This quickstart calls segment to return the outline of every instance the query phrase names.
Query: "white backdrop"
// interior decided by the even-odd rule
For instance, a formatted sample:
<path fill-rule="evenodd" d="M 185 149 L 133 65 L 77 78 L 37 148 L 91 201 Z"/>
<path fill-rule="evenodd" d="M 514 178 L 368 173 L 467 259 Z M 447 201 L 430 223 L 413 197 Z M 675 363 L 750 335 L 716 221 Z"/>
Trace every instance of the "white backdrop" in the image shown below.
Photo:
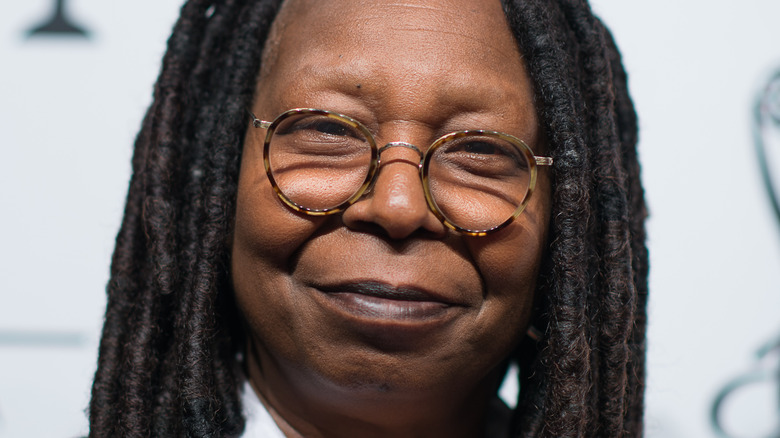
<path fill-rule="evenodd" d="M 780 331 L 780 231 L 772 216 L 759 176 L 750 130 L 750 110 L 754 96 L 773 70 L 780 67 L 780 2 L 773 0 L 660 0 L 653 2 L 593 0 L 594 8 L 611 27 L 622 50 L 641 124 L 640 154 L 650 207 L 651 289 L 647 407 L 647 437 L 714 437 L 707 420 L 712 399 L 727 381 L 751 369 L 754 351 Z M 130 2 L 71 0 L 68 5 L 71 18 L 91 31 L 91 38 L 24 38 L 24 33 L 48 16 L 51 0 L 5 1 L 0 16 L 0 320 L 0 438 L 86 435 L 85 409 L 95 363 L 111 250 L 121 216 L 130 170 L 131 146 L 148 103 L 167 37 L 182 0 L 137 0 Z M 778 424 L 777 387 L 766 386 L 728 405 L 727 425 L 757 436 Z"/>

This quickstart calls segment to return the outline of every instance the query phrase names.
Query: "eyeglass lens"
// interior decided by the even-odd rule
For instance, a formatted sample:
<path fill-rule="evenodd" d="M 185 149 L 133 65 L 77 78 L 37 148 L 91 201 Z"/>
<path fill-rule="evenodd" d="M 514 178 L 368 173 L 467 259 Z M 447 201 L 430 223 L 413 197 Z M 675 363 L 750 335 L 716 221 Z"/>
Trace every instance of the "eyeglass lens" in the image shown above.
<path fill-rule="evenodd" d="M 313 211 L 328 211 L 352 200 L 366 183 L 372 164 L 372 143 L 362 131 L 349 121 L 330 114 L 296 114 L 279 121 L 272 135 L 267 152 L 271 176 L 282 195 L 302 209 Z M 531 179 L 527 155 L 511 142 L 492 135 L 451 136 L 435 144 L 427 165 L 427 180 L 430 196 L 437 209 L 450 223 L 468 230 L 488 230 L 500 225 L 511 217 L 527 196 Z"/>
<path fill-rule="evenodd" d="M 463 136 L 443 143 L 433 151 L 428 168 L 428 182 L 432 199 L 443 216 L 452 224 L 470 230 L 488 230 L 500 225 L 511 217 L 526 197 L 531 179 L 530 170 L 526 156 L 513 144 L 503 139 L 487 136 Z"/>
<path fill-rule="evenodd" d="M 345 203 L 361 188 L 370 170 L 372 153 L 370 144 L 365 136 L 360 130 L 344 121 L 330 116 L 304 114 L 290 116 L 282 121 L 276 128 L 268 148 L 268 158 L 272 175 L 279 189 L 288 199 L 302 208 L 315 211 L 327 211 Z"/>

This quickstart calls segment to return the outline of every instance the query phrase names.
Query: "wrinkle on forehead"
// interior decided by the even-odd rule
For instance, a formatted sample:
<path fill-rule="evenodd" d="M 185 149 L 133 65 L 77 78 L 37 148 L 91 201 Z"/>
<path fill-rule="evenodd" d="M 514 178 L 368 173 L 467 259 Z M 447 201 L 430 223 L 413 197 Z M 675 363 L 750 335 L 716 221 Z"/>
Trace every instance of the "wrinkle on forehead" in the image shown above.
<path fill-rule="evenodd" d="M 315 39 L 306 39 L 306 44 L 331 44 L 335 38 L 345 40 L 367 47 L 372 42 L 380 42 L 396 32 L 419 32 L 421 43 L 432 36 L 448 35 L 473 41 L 475 50 L 470 55 L 482 58 L 485 51 L 497 51 L 500 57 L 511 57 L 521 55 L 505 17 L 502 6 L 498 0 L 445 0 L 433 1 L 427 0 L 402 2 L 374 0 L 368 9 L 364 0 L 342 0 L 334 1 L 312 0 L 287 0 L 283 4 L 274 22 L 264 48 L 263 71 L 267 73 L 277 59 L 283 35 L 289 40 L 300 34 L 299 29 L 306 29 L 307 33 L 315 35 Z M 366 34 L 375 36 L 373 41 L 365 41 Z M 509 46 L 499 38 L 511 38 Z M 419 47 L 408 47 L 410 52 Z M 357 30 L 368 29 L 369 33 Z M 394 17 L 389 22 L 386 17 Z"/>
<path fill-rule="evenodd" d="M 522 57 L 499 0 L 454 0 L 398 1 L 378 0 L 368 3 L 361 0 L 288 0 L 283 5 L 269 35 L 264 54 L 259 97 L 268 103 L 287 99 L 289 95 L 272 91 L 285 89 L 293 82 L 294 96 L 274 110 L 281 111 L 293 106 L 309 106 L 316 102 L 334 101 L 329 99 L 314 99 L 324 92 L 353 96 L 372 106 L 375 111 L 406 118 L 425 117 L 421 121 L 433 123 L 430 108 L 447 106 L 465 111 L 492 113 L 504 119 L 518 118 L 520 134 L 530 132 L 537 122 L 536 111 L 533 105 L 533 90 L 525 72 Z M 411 104 L 402 111 L 394 111 L 392 104 Z M 443 118 L 447 111 L 439 111 Z M 533 140 L 527 134 L 524 140 Z"/>

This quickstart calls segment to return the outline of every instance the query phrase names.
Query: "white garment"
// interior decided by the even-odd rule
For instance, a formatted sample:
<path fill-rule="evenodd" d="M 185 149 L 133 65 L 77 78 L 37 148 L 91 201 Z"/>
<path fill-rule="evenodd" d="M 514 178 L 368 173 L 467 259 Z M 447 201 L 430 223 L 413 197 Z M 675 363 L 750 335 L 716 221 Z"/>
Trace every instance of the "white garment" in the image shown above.
<path fill-rule="evenodd" d="M 247 379 L 244 384 L 241 396 L 241 400 L 246 421 L 245 428 L 242 438 L 286 438 L 258 397 Z M 495 397 L 491 402 L 489 407 L 486 428 L 486 436 L 492 438 L 503 438 L 507 436 L 508 426 L 510 420 L 511 412 L 499 397 Z"/>
<path fill-rule="evenodd" d="M 244 414 L 246 419 L 245 428 L 242 438 L 286 438 L 256 394 L 247 379 L 245 381 L 241 396 L 241 400 Z"/>

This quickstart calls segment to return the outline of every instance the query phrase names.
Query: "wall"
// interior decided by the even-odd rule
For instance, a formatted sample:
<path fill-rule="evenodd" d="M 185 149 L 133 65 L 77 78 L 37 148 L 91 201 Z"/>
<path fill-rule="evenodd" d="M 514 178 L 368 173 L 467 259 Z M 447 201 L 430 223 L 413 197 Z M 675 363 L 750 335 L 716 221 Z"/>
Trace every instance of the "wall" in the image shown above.
<path fill-rule="evenodd" d="M 775 223 L 760 178 L 750 130 L 751 105 L 757 92 L 775 68 L 780 68 L 780 2 L 753 0 L 738 2 L 696 0 L 643 2 L 593 0 L 594 8 L 613 30 L 623 52 L 641 122 L 641 159 L 652 216 L 648 225 L 652 262 L 647 409 L 647 437 L 713 437 L 707 421 L 712 400 L 727 381 L 752 369 L 754 352 L 780 332 L 780 230 Z M 75 0 L 65 2 L 71 18 L 90 32 L 90 38 L 26 38 L 24 33 L 49 15 L 51 0 L 18 1 L 5 3 L 0 22 L 0 200 L 0 438 L 86 435 L 85 409 L 96 356 L 110 256 L 126 192 L 132 143 L 151 94 L 167 36 L 180 6 L 180 0 L 137 0 L 130 2 Z M 777 422 L 777 390 L 767 385 L 725 406 L 726 425 L 755 436 Z"/>
<path fill-rule="evenodd" d="M 780 68 L 780 25 L 780 1 L 671 1 L 639 2 L 596 0 L 593 7 L 612 28 L 623 51 L 640 120 L 640 152 L 652 218 L 648 223 L 651 255 L 651 291 L 647 409 L 646 435 L 666 438 L 715 436 L 707 424 L 711 402 L 727 381 L 752 370 L 755 351 L 778 335 L 780 328 L 780 229 L 774 220 L 760 176 L 750 127 L 754 98 L 774 70 Z M 723 408 L 727 427 L 743 436 L 764 436 L 780 423 L 777 386 L 764 385 L 738 394 Z M 780 161 L 775 160 L 775 179 L 780 178 Z M 774 150 L 780 152 L 780 142 L 773 142 Z"/>

